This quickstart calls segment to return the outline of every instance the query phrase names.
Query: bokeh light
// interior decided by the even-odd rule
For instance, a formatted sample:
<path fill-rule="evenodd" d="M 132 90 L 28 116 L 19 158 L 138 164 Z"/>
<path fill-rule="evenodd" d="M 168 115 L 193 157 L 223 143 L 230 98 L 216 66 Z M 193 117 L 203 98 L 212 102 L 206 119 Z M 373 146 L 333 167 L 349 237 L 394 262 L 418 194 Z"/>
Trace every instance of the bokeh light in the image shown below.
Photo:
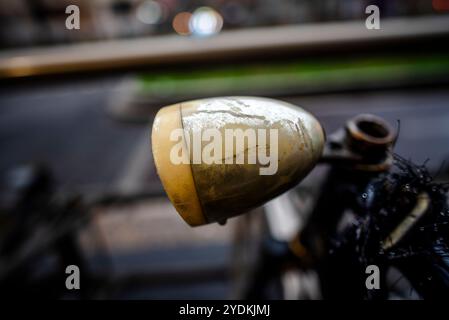
<path fill-rule="evenodd" d="M 200 7 L 194 11 L 189 22 L 189 27 L 192 34 L 198 36 L 210 36 L 216 34 L 220 32 L 223 26 L 223 18 L 218 12 L 213 9 L 209 7 Z"/>
<path fill-rule="evenodd" d="M 189 35 L 191 32 L 189 27 L 189 23 L 191 19 L 192 15 L 191 13 L 187 12 L 181 12 L 176 15 L 173 20 L 172 25 L 172 26 L 176 33 L 180 34 L 181 35 Z"/>
<path fill-rule="evenodd" d="M 155 1 L 151 0 L 145 0 L 147 1 L 143 1 L 137 8 L 136 11 L 136 15 L 139 20 L 143 23 L 148 24 L 156 24 L 161 22 L 163 17 L 163 9 L 159 3 Z"/>
<path fill-rule="evenodd" d="M 440 12 L 449 12 L 449 0 L 433 0 L 432 2 L 432 6 L 435 11 Z"/>

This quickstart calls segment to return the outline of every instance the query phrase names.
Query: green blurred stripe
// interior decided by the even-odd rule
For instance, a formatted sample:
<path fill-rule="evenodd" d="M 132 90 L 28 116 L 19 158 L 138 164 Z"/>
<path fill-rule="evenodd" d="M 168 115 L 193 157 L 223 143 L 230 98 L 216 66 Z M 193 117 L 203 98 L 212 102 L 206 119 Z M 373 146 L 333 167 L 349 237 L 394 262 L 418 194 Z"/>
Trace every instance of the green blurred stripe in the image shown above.
<path fill-rule="evenodd" d="M 289 62 L 281 64 L 277 63 L 243 66 L 245 65 L 202 69 L 196 71 L 182 72 L 176 71 L 172 72 L 145 74 L 138 76 L 139 89 L 141 94 L 158 96 L 192 94 L 203 94 L 224 91 L 259 90 L 267 89 L 272 90 L 302 86 L 323 86 L 335 84 L 342 85 L 348 85 L 362 83 L 373 83 L 385 81 L 400 81 L 412 78 L 418 79 L 445 75 L 449 75 L 449 55 L 428 55 L 424 56 L 392 57 L 382 57 L 360 58 L 351 61 L 331 60 L 321 60 Z"/>

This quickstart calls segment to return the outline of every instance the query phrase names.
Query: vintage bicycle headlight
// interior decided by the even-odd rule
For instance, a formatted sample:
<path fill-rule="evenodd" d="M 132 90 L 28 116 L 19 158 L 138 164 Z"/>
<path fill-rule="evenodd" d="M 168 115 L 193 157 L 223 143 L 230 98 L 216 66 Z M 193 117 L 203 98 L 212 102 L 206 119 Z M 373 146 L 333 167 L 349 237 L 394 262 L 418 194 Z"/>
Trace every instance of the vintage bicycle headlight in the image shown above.
<path fill-rule="evenodd" d="M 157 170 L 167 195 L 183 219 L 192 226 L 224 221 L 228 218 L 245 212 L 264 203 L 287 190 L 299 182 L 315 165 L 321 156 L 325 140 L 325 134 L 319 122 L 311 114 L 300 108 L 288 103 L 272 99 L 253 97 L 221 97 L 184 102 L 162 108 L 155 117 L 152 132 L 152 150 Z"/>

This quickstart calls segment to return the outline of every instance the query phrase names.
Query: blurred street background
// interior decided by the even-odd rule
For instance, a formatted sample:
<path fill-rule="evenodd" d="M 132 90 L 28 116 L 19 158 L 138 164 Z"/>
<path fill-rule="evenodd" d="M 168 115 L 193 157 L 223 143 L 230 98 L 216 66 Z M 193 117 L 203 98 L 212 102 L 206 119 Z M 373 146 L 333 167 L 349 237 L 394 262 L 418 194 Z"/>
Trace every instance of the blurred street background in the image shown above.
<path fill-rule="evenodd" d="M 0 5 L 0 41 L 4 47 L 28 46 L 108 39 L 136 37 L 176 33 L 184 35 L 188 34 L 201 35 L 205 33 L 215 33 L 225 30 L 253 27 L 351 20 L 364 20 L 366 7 L 371 4 L 377 5 L 381 10 L 383 18 L 391 17 L 427 15 L 447 11 L 447 2 L 443 0 L 397 0 L 393 1 L 383 0 L 349 0 L 345 1 L 331 0 L 209 0 L 202 1 L 190 0 L 72 0 L 3 0 Z M 75 33 L 60 27 L 66 20 L 65 8 L 69 5 L 77 5 L 80 9 L 83 28 Z M 214 27 L 208 26 L 208 21 L 214 21 Z M 197 23 L 190 23 L 194 28 L 189 28 L 190 18 Z"/>

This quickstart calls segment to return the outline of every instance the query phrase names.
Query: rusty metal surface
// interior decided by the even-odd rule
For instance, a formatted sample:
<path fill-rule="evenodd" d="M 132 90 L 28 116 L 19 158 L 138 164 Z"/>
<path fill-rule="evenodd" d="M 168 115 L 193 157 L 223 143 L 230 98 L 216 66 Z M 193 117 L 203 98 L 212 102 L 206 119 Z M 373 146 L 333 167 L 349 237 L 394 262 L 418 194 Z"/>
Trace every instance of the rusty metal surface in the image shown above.
<path fill-rule="evenodd" d="M 280 194 L 299 182 L 314 166 L 321 154 L 324 142 L 324 135 L 320 125 L 313 116 L 300 108 L 276 100 L 248 97 L 230 97 L 226 98 L 200 100 L 189 103 L 182 104 L 183 121 L 184 127 L 193 137 L 196 132 L 203 132 L 207 129 L 218 128 L 223 138 L 227 129 L 277 130 L 278 136 L 278 150 L 269 150 L 275 157 L 277 171 L 272 174 L 260 175 L 261 164 L 253 165 L 248 163 L 249 154 L 255 150 L 248 150 L 249 146 L 244 149 L 244 164 L 235 164 L 238 150 L 233 145 L 233 166 L 226 163 L 198 164 L 192 163 L 192 170 L 201 204 L 209 222 L 226 220 L 226 218 L 239 214 L 259 205 Z M 262 149 L 265 154 L 268 150 L 265 145 L 257 145 L 257 150 Z M 202 150 L 209 143 L 202 141 Z"/>

